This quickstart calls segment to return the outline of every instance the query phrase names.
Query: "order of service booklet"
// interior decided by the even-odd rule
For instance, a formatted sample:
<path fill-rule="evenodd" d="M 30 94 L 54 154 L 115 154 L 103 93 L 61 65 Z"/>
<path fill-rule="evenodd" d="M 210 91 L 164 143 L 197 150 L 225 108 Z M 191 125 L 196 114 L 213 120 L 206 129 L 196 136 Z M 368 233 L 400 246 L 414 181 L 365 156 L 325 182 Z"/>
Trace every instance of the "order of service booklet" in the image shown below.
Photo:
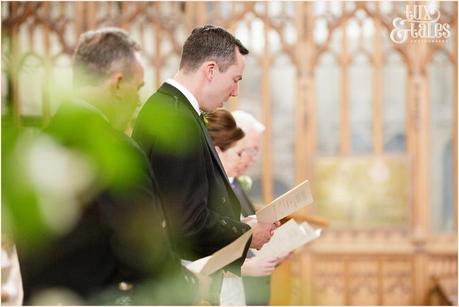
<path fill-rule="evenodd" d="M 255 254 L 260 257 L 278 257 L 296 249 L 313 240 L 319 237 L 321 233 L 322 229 L 315 229 L 306 222 L 298 224 L 295 220 L 291 219 L 275 230 L 273 235 L 269 242 L 268 242 L 258 251 L 254 251 Z"/>
<path fill-rule="evenodd" d="M 308 180 L 304 181 L 289 191 L 280 196 L 264 207 L 256 212 L 257 220 L 264 223 L 273 223 L 279 220 L 312 203 L 313 201 L 312 195 L 310 189 Z"/>
<path fill-rule="evenodd" d="M 249 239 L 252 234 L 252 230 L 249 230 L 238 238 L 226 246 L 211 255 L 197 260 L 187 265 L 186 267 L 193 272 L 205 275 L 210 275 L 221 269 L 227 265 L 231 263 L 242 256 L 245 247 Z"/>

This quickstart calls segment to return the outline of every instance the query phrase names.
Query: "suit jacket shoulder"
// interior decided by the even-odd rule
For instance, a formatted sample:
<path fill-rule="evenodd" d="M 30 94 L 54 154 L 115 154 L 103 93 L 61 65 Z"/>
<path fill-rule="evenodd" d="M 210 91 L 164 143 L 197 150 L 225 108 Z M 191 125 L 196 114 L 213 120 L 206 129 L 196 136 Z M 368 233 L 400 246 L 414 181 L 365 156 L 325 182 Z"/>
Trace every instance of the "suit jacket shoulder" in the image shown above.
<path fill-rule="evenodd" d="M 175 93 L 168 89 L 167 84 L 165 84 L 147 100 L 138 115 L 133 132 L 133 138 L 145 149 L 149 149 L 154 147 L 155 151 L 173 155 L 186 155 L 198 149 L 195 147 L 200 145 L 200 131 L 198 123 L 196 123 L 195 118 L 186 105 L 186 98 L 179 92 Z"/>

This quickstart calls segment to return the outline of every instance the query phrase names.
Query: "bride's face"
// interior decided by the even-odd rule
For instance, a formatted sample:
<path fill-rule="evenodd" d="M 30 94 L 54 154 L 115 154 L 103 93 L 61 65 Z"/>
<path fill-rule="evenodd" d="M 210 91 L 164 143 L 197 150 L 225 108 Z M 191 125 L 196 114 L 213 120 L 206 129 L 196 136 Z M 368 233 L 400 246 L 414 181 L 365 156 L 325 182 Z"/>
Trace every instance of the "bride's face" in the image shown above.
<path fill-rule="evenodd" d="M 242 153 L 243 155 L 243 150 L 241 141 L 236 141 L 231 147 L 226 149 L 225 151 L 221 151 L 219 147 L 216 147 L 217 152 L 228 176 L 229 177 L 234 177 L 239 176 L 239 170 L 241 159 Z"/>

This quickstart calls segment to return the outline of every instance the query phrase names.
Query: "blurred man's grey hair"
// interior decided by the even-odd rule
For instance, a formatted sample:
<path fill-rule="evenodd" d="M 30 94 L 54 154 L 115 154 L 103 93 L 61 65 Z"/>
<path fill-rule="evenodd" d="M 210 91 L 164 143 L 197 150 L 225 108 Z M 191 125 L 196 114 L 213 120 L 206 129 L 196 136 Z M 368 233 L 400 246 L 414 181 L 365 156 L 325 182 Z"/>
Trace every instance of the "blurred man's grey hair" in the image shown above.
<path fill-rule="evenodd" d="M 114 73 L 118 71 L 123 73 L 127 77 L 131 77 L 133 64 L 136 60 L 136 53 L 141 50 L 139 44 L 129 37 L 127 32 L 118 28 L 102 28 L 97 30 L 85 32 L 80 37 L 79 42 L 74 54 L 73 60 L 74 86 L 91 85 L 97 85 L 108 78 Z"/>

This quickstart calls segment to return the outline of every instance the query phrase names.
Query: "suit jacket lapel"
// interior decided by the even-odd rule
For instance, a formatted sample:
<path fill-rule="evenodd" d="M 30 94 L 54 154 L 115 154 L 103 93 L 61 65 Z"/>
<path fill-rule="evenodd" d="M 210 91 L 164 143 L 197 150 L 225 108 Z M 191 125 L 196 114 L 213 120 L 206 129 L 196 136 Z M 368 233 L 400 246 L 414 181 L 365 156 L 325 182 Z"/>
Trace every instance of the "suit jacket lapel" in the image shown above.
<path fill-rule="evenodd" d="M 201 119 L 201 118 L 198 117 L 198 120 L 202 130 L 207 142 L 207 144 L 214 158 L 219 166 L 220 170 L 224 176 L 225 177 L 228 179 L 227 175 L 222 164 L 217 152 L 216 153 L 215 147 L 211 138 L 208 133 L 207 127 L 205 125 Z"/>

